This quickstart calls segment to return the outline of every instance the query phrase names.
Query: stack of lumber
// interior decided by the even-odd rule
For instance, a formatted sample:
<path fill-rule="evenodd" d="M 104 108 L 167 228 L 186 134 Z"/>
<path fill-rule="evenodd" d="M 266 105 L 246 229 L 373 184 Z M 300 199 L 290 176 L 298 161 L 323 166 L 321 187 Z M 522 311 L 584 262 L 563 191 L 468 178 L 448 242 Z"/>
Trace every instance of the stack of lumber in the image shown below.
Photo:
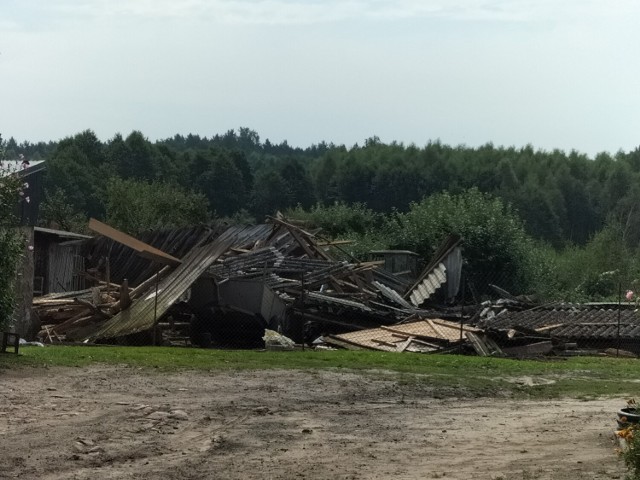
<path fill-rule="evenodd" d="M 103 322 L 125 309 L 137 298 L 150 288 L 156 280 L 156 275 L 133 289 L 129 288 L 126 279 L 121 285 L 112 283 L 100 282 L 99 286 L 80 291 L 48 294 L 43 296 L 34 298 L 32 306 L 34 312 L 40 320 L 41 328 L 38 337 L 44 342 L 50 343 L 77 340 L 82 336 L 82 332 L 87 328 Z"/>

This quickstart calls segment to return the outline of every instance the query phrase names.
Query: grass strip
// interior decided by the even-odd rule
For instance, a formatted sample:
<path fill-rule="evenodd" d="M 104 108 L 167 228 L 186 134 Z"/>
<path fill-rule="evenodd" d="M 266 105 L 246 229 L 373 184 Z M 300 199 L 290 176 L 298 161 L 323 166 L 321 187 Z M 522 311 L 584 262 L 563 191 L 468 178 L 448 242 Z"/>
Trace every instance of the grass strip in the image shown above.
<path fill-rule="evenodd" d="M 577 396 L 587 398 L 611 395 L 633 395 L 640 391 L 638 360 L 601 357 L 575 357 L 564 360 L 518 360 L 460 355 L 432 355 L 367 351 L 296 351 L 286 352 L 235 350 L 223 350 L 165 347 L 56 346 L 22 348 L 19 356 L 8 354 L 0 355 L 0 369 L 19 366 L 42 367 L 62 366 L 71 367 L 83 367 L 94 364 L 121 365 L 146 368 L 167 372 L 175 372 L 186 369 L 203 371 L 281 369 L 345 369 L 378 374 L 398 374 L 402 382 L 423 383 L 444 388 L 463 389 L 471 394 L 494 395 L 498 392 L 538 397 Z"/>

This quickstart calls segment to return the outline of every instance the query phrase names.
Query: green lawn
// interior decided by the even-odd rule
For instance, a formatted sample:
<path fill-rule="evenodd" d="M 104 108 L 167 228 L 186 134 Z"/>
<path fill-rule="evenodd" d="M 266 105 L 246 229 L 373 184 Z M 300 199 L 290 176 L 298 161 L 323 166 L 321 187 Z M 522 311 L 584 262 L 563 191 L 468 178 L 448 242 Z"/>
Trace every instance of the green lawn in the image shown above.
<path fill-rule="evenodd" d="M 96 363 L 148 368 L 163 371 L 177 371 L 184 369 L 208 371 L 238 369 L 347 369 L 377 375 L 393 375 L 403 382 L 425 383 L 446 389 L 465 390 L 470 394 L 491 395 L 502 393 L 540 397 L 551 397 L 564 395 L 590 397 L 605 395 L 640 395 L 640 361 L 627 359 L 576 357 L 566 360 L 547 360 L 543 361 L 515 360 L 456 355 L 425 355 L 405 353 L 390 353 L 367 351 L 316 351 L 274 352 L 161 347 L 51 346 L 45 348 L 37 347 L 24 347 L 19 356 L 8 354 L 0 355 L 0 376 L 2 368 L 54 366 L 82 367 Z M 530 379 L 535 383 L 551 383 L 540 385 L 526 385 Z"/>

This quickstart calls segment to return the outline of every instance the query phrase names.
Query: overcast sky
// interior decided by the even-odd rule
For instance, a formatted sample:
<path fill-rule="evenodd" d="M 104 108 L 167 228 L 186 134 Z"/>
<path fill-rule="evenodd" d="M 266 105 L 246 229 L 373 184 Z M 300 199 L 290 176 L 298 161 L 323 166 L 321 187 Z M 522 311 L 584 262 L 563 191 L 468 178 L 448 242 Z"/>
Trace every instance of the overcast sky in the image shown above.
<path fill-rule="evenodd" d="M 484 143 L 582 151 L 591 155 L 601 151 L 631 150 L 640 144 L 640 2 L 633 0 L 321 0 L 0 0 L 0 135 L 21 140 L 55 140 L 90 128 L 103 140 L 139 129 L 152 140 L 187 132 L 208 136 L 244 125 L 258 131 L 262 139 L 305 146 L 324 140 L 350 146 L 376 134 L 384 142 L 395 140 L 422 146 L 435 138 L 449 144 L 480 145 Z"/>

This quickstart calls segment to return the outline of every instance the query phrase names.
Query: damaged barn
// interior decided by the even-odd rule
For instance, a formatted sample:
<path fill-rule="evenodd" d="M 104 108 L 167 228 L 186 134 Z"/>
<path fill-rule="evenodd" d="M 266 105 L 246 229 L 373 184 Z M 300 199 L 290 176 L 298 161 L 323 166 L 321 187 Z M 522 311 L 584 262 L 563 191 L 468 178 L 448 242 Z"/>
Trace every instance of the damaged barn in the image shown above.
<path fill-rule="evenodd" d="M 371 252 L 366 261 L 359 261 L 346 254 L 335 256 L 335 246 L 280 215 L 259 226 L 202 226 L 150 232 L 137 239 L 92 219 L 89 227 L 100 235 L 81 242 L 84 271 L 78 273 L 89 288 L 82 291 L 54 293 L 35 298 L 32 305 L 41 322 L 39 338 L 48 343 L 71 342 L 125 344 L 186 345 L 225 348 L 264 348 L 267 331 L 286 338 L 292 345 L 420 353 L 453 352 L 519 357 L 597 353 L 613 349 L 635 355 L 640 326 L 632 309 L 597 309 L 592 306 L 539 305 L 527 297 L 516 298 L 498 287 L 490 286 L 500 299 L 472 304 L 464 296 L 462 238 L 448 236 L 419 274 L 420 260 L 413 252 L 388 250 Z M 594 340 L 600 340 L 602 348 L 593 348 Z"/>
<path fill-rule="evenodd" d="M 204 346 L 260 347 L 266 329 L 277 331 L 299 343 L 311 342 L 324 335 L 338 334 L 396 324 L 416 315 L 433 315 L 416 307 L 436 291 L 453 275 L 442 262 L 457 248 L 458 240 L 416 279 L 417 262 L 413 261 L 413 269 L 405 269 L 407 257 L 414 261 L 415 254 L 391 251 L 375 252 L 378 257 L 364 262 L 339 260 L 330 254 L 330 245 L 319 242 L 314 235 L 278 216 L 263 225 L 247 227 L 197 227 L 147 233 L 138 240 L 92 219 L 89 227 L 101 235 L 86 241 L 83 248 L 86 268 L 83 274 L 85 281 L 93 286 L 84 291 L 50 294 L 34 299 L 34 308 L 41 321 L 40 339 L 49 342 L 117 342 L 193 344 Z"/>

